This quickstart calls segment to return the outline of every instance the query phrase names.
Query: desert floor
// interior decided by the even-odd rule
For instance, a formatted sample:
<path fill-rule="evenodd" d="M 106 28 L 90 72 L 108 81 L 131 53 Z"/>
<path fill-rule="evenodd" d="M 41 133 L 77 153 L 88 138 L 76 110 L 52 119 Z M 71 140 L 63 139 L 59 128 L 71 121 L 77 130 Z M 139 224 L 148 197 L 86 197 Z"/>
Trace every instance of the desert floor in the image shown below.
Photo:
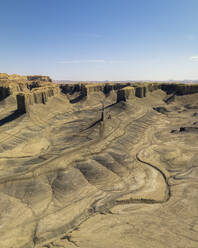
<path fill-rule="evenodd" d="M 87 99 L 71 105 L 66 96 L 61 95 L 50 99 L 46 104 L 39 104 L 31 106 L 29 112 L 20 116 L 15 115 L 16 103 L 14 97 L 10 96 L 0 102 L 0 248 L 70 248 L 74 247 L 91 248 L 198 248 L 198 242 L 198 94 L 175 96 L 175 100 L 167 105 L 163 100 L 166 95 L 163 91 L 158 90 L 143 98 L 134 98 L 125 102 L 116 103 L 116 97 L 113 92 L 106 98 L 102 92 L 91 93 Z"/>

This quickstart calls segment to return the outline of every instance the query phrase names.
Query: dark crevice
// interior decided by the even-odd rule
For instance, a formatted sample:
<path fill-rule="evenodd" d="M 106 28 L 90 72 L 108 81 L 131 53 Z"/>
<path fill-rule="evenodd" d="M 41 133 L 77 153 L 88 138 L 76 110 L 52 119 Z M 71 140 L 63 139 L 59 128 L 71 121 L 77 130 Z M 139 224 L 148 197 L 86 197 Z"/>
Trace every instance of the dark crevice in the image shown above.
<path fill-rule="evenodd" d="M 147 162 L 142 160 L 141 158 L 140 160 L 139 154 L 140 153 L 136 154 L 136 159 L 140 162 L 145 164 L 153 168 L 159 172 L 162 176 L 167 186 L 167 192 L 168 190 L 167 195 L 166 201 L 165 199 L 163 202 L 166 202 L 170 199 L 171 195 L 171 189 L 167 178 L 163 171 L 161 171 L 158 167 Z M 156 202 L 154 199 L 154 202 L 159 203 L 163 203 L 160 201 L 161 202 Z M 153 201 L 152 199 L 151 201 Z"/>
<path fill-rule="evenodd" d="M 84 98 L 85 98 L 85 95 L 81 94 L 75 98 L 70 100 L 71 105 L 72 104 L 76 103 L 80 101 Z"/>
<path fill-rule="evenodd" d="M 198 127 L 180 127 L 180 130 L 178 131 L 183 132 L 193 132 L 198 133 Z"/>
<path fill-rule="evenodd" d="M 10 89 L 8 88 L 0 87 L 0 101 L 4 100 L 6 98 L 10 95 Z"/>
<path fill-rule="evenodd" d="M 156 107 L 152 109 L 162 114 L 166 114 L 167 113 L 171 111 L 169 111 L 164 107 Z"/>
<path fill-rule="evenodd" d="M 167 104 L 169 104 L 175 100 L 175 97 L 176 93 L 172 93 L 174 94 L 171 94 L 171 96 L 167 96 L 163 101 Z"/>
<path fill-rule="evenodd" d="M 60 239 L 63 239 L 61 240 L 65 239 L 69 242 L 76 246 L 77 247 L 79 247 L 75 241 L 73 241 L 71 235 L 66 235 Z"/>

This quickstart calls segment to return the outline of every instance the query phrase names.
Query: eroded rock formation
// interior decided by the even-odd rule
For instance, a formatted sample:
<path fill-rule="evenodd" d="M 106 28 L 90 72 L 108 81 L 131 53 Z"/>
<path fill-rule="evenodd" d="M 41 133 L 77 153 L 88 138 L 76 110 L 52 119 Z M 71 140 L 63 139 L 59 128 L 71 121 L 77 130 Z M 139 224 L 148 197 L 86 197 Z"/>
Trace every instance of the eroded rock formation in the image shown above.
<path fill-rule="evenodd" d="M 33 89 L 30 93 L 21 93 L 17 94 L 17 110 L 24 113 L 28 112 L 30 106 L 36 104 L 45 104 L 48 100 L 50 97 L 57 96 L 59 95 L 60 91 L 59 87 L 55 86 L 52 86 L 48 87 L 41 87 L 37 89 Z"/>
<path fill-rule="evenodd" d="M 197 237 L 197 185 L 198 123 L 197 119 L 198 103 L 197 85 L 154 83 L 104 83 L 54 84 L 48 77 L 34 76 L 29 77 L 14 75 L 0 74 L 0 233 L 0 247 L 5 248 L 72 248 L 76 247 L 87 248 L 121 248 L 147 248 L 154 247 L 163 248 L 196 247 L 198 242 Z"/>
<path fill-rule="evenodd" d="M 10 95 L 16 96 L 17 106 L 17 110 L 22 113 L 24 113 L 28 111 L 30 105 L 39 104 L 44 104 L 49 100 L 47 99 L 53 96 L 57 96 L 60 92 L 59 86 L 52 83 L 52 80 L 47 76 L 24 76 L 14 75 L 0 74 L 0 100 L 4 99 Z"/>

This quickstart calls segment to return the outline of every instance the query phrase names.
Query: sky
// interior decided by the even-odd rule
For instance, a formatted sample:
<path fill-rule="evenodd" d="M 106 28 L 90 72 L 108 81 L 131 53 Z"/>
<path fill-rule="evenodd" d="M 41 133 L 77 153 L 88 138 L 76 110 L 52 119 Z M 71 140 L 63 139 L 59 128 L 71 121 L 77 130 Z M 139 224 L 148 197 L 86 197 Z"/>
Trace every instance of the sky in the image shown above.
<path fill-rule="evenodd" d="M 38 74 L 49 75 L 55 80 L 173 80 L 198 79 L 198 0 L 0 0 L 1 13 L 0 18 L 0 71 L 11 74 L 15 73 L 25 75 Z"/>

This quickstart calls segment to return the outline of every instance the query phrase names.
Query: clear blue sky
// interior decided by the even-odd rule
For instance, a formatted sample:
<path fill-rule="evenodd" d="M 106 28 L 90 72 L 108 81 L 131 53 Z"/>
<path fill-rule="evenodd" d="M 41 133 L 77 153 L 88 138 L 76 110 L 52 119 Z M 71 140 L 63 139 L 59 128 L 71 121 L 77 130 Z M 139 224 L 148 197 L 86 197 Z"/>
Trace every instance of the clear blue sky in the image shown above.
<path fill-rule="evenodd" d="M 85 80 L 141 80 L 198 79 L 198 0 L 0 0 L 1 13 L 0 18 L 0 72 L 27 74 L 48 74 L 54 79 Z"/>

